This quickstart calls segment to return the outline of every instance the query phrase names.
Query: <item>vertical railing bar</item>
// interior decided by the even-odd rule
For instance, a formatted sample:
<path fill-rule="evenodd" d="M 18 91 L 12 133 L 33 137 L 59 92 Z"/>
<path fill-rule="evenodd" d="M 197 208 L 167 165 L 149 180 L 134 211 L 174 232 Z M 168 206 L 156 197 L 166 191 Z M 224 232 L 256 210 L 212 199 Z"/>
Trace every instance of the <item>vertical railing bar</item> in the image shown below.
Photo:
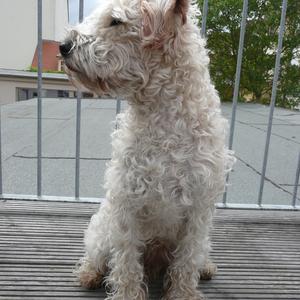
<path fill-rule="evenodd" d="M 77 97 L 76 116 L 76 150 L 75 169 L 75 198 L 78 199 L 80 194 L 80 150 L 81 124 L 81 101 L 82 95 L 81 91 L 77 91 Z"/>
<path fill-rule="evenodd" d="M 298 161 L 296 173 L 294 189 L 293 193 L 292 206 L 296 207 L 297 194 L 298 190 L 299 181 L 300 173 L 300 150 L 298 156 Z"/>
<path fill-rule="evenodd" d="M 118 98 L 116 100 L 116 114 L 118 117 L 118 113 L 119 115 L 121 111 L 121 100 L 122 99 Z M 118 119 L 117 117 L 116 121 L 115 125 L 115 129 L 118 129 L 119 128 Z"/>
<path fill-rule="evenodd" d="M 246 30 L 246 24 L 248 9 L 248 0 L 244 0 L 243 3 L 243 8 L 241 24 L 238 53 L 237 64 L 236 68 L 235 81 L 233 100 L 232 107 L 232 113 L 230 127 L 229 144 L 229 148 L 231 151 L 233 144 L 234 132 L 235 126 L 236 114 L 240 82 L 241 70 L 243 54 L 244 43 L 244 39 Z M 226 189 L 223 195 L 223 203 L 226 204 L 227 200 L 227 191 Z M 226 184 L 228 183 L 229 177 L 229 173 L 226 178 Z"/>
<path fill-rule="evenodd" d="M 285 21 L 287 6 L 287 0 L 283 0 L 282 5 L 281 17 L 280 26 L 280 30 L 278 36 L 278 46 L 276 56 L 275 71 L 273 80 L 272 89 L 270 108 L 268 126 L 265 146 L 264 153 L 263 163 L 261 175 L 260 185 L 258 199 L 258 205 L 261 206 L 262 204 L 262 198 L 266 171 L 268 156 L 270 140 L 272 128 L 274 108 L 275 107 L 277 88 L 277 84 L 279 76 L 280 66 L 281 53 L 282 49 L 283 38 L 285 27 Z"/>
<path fill-rule="evenodd" d="M 38 114 L 37 121 L 37 196 L 40 197 L 42 193 L 42 71 L 43 65 L 42 58 L 43 60 L 42 51 L 43 42 L 42 39 L 42 0 L 38 0 L 38 91 L 37 112 L 37 116 Z"/>
<path fill-rule="evenodd" d="M 121 111 L 121 99 L 118 98 L 116 102 L 116 114 L 118 115 Z"/>
<path fill-rule="evenodd" d="M 84 13 L 84 0 L 79 0 L 79 22 L 81 23 L 83 21 Z"/>
<path fill-rule="evenodd" d="M 3 189 L 2 174 L 2 136 L 1 119 L 1 105 L 0 108 L 0 195 L 4 194 L 3 193 Z"/>
<path fill-rule="evenodd" d="M 78 90 L 77 91 L 77 96 L 76 117 L 76 148 L 75 169 L 75 198 L 78 199 L 80 195 L 80 151 L 81 123 L 81 106 L 82 92 Z M 84 0 L 79 0 L 79 22 L 83 22 L 84 8 Z"/>
<path fill-rule="evenodd" d="M 208 0 L 204 0 L 202 12 L 202 18 L 201 31 L 201 35 L 204 39 L 206 35 L 206 25 L 207 21 L 208 7 Z"/>

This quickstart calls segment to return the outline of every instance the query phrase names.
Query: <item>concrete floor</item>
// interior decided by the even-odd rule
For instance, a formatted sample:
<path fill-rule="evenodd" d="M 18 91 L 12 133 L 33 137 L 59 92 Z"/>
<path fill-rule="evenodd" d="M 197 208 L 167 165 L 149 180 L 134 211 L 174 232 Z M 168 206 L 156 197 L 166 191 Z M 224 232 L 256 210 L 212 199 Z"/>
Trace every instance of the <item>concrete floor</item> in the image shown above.
<path fill-rule="evenodd" d="M 76 101 L 72 100 L 43 99 L 43 163 L 42 167 L 43 181 L 43 194 L 57 196 L 74 196 L 75 144 Z M 36 194 L 36 99 L 28 101 L 2 106 L 2 147 L 3 169 L 3 192 L 10 194 Z M 235 203 L 255 203 L 257 200 L 265 141 L 269 108 L 258 104 L 238 104 L 234 143 L 234 147 L 238 161 L 230 178 L 230 186 L 228 192 L 228 201 Z M 82 100 L 81 169 L 80 197 L 104 197 L 104 191 L 102 187 L 104 170 L 111 153 L 110 134 L 113 129 L 113 121 L 115 117 L 116 105 L 115 100 Z M 263 200 L 267 204 L 289 204 L 292 198 L 300 139 L 300 112 L 276 108 L 274 115 L 273 127 Z M 231 104 L 223 104 L 223 113 L 228 119 L 231 115 Z"/>

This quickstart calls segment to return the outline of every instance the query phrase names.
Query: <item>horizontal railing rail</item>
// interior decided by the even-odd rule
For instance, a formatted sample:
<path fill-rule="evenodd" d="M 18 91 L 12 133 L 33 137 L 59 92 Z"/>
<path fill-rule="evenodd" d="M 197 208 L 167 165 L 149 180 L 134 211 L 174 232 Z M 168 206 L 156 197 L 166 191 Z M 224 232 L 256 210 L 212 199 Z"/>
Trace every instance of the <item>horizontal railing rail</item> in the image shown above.
<path fill-rule="evenodd" d="M 81 102 L 82 94 L 78 90 L 76 102 L 76 112 L 75 173 L 75 186 L 74 197 L 47 196 L 43 195 L 42 184 L 42 140 L 43 136 L 42 131 L 42 86 L 43 82 L 42 69 L 42 58 L 43 54 L 42 47 L 42 0 L 37 0 L 38 28 L 37 37 L 38 35 L 38 74 L 37 87 L 38 91 L 37 104 L 37 191 L 36 195 L 7 194 L 3 193 L 2 168 L 1 122 L 1 112 L 0 115 L 0 198 L 5 199 L 12 199 L 16 200 L 21 199 L 54 201 L 75 201 L 100 202 L 104 199 L 96 198 L 88 198 L 80 197 L 80 148 L 81 126 Z M 260 180 L 257 203 L 255 204 L 240 204 L 228 203 L 227 198 L 227 190 L 224 194 L 222 203 L 217 203 L 218 208 L 245 209 L 263 209 L 286 210 L 300 210 L 300 206 L 297 203 L 297 196 L 299 183 L 300 167 L 300 149 L 296 166 L 295 175 L 295 182 L 290 205 L 271 205 L 263 203 L 263 195 L 268 159 L 272 128 L 274 110 L 275 106 L 277 87 L 280 69 L 280 63 L 285 27 L 288 0 L 283 0 L 282 5 L 280 25 L 278 35 L 278 43 L 276 53 L 276 58 L 271 97 L 269 116 L 264 151 L 263 162 Z M 244 41 L 247 24 L 248 0 L 244 0 L 240 28 L 240 34 L 237 61 L 233 96 L 230 128 L 229 137 L 229 149 L 232 149 L 234 137 L 239 89 L 241 74 L 243 57 Z M 209 7 L 209 0 L 203 0 L 201 35 L 206 37 L 206 24 Z M 83 21 L 84 9 L 84 0 L 79 0 L 79 21 Z M 121 109 L 121 100 L 116 98 L 116 114 L 120 113 Z M 229 174 L 225 182 L 229 183 Z"/>

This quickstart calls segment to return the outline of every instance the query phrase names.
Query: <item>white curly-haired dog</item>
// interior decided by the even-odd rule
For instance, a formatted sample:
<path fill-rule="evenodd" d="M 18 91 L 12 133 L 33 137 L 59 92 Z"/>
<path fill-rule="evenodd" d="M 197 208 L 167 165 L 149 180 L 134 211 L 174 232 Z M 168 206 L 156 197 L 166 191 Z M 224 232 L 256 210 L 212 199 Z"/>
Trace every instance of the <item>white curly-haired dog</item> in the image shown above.
<path fill-rule="evenodd" d="M 208 70 L 209 58 L 197 26 L 198 10 L 186 0 L 113 0 L 104 4 L 82 23 L 70 31 L 60 50 L 64 58 L 67 72 L 72 81 L 101 95 L 107 94 L 125 98 L 129 105 L 127 111 L 119 116 L 120 127 L 113 133 L 113 154 L 106 172 L 105 183 L 107 200 L 93 217 L 85 234 L 85 255 L 78 270 L 78 275 L 82 285 L 90 288 L 99 286 L 103 278 L 109 287 L 108 299 L 119 300 L 147 299 L 147 279 L 165 270 L 163 300 L 199 300 L 204 298 L 198 287 L 200 274 L 209 278 L 215 269 L 209 261 L 209 233 L 213 216 L 215 199 L 224 191 L 226 173 L 230 170 L 234 159 L 231 152 L 225 147 L 225 136 L 227 121 L 221 116 L 219 98 L 210 78 Z"/>

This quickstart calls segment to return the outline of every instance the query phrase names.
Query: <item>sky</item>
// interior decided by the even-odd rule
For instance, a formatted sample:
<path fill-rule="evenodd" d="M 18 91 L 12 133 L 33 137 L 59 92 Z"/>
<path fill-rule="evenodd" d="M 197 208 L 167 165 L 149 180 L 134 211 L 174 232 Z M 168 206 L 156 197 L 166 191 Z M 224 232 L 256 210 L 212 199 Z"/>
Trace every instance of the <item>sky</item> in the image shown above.
<path fill-rule="evenodd" d="M 69 0 L 69 6 L 70 20 L 70 24 L 75 24 L 78 22 L 79 8 L 79 0 Z M 84 0 L 84 14 L 85 16 L 89 15 L 99 2 L 104 1 L 102 0 Z"/>

